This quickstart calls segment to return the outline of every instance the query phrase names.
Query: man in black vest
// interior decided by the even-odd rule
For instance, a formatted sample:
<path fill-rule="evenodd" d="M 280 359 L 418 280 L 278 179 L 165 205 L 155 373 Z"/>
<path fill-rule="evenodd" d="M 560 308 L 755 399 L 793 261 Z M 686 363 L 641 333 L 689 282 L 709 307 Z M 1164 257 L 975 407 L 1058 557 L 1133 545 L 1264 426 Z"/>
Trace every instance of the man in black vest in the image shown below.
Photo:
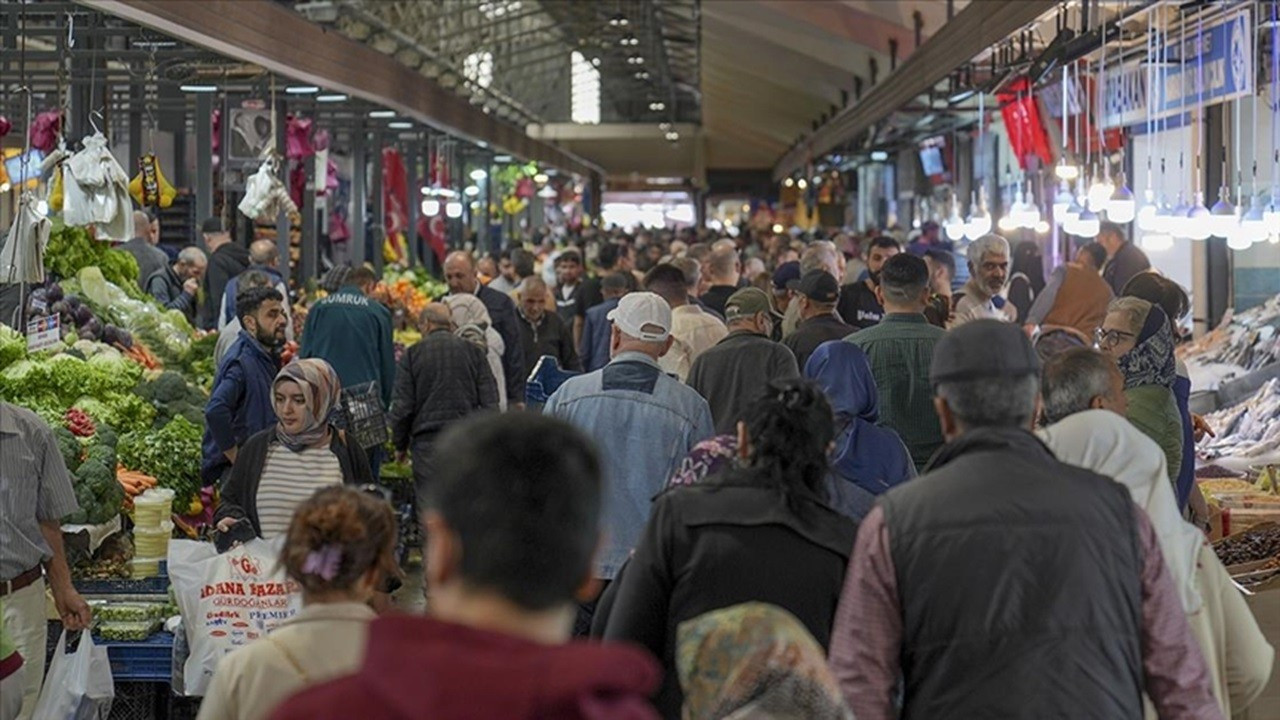
<path fill-rule="evenodd" d="M 1030 431 L 1038 404 L 1038 358 L 1024 333 L 1015 325 L 987 319 L 973 321 L 945 335 L 936 346 L 931 373 L 937 411 L 946 441 L 919 478 L 889 491 L 861 524 L 832 633 L 830 664 L 858 720 L 999 717 L 1142 718 L 1144 691 L 1162 718 L 1221 718 L 1201 651 L 1191 633 L 1149 519 L 1120 484 L 1090 471 L 1060 463 Z M 898 679 L 904 688 L 900 713 L 894 706 Z"/>

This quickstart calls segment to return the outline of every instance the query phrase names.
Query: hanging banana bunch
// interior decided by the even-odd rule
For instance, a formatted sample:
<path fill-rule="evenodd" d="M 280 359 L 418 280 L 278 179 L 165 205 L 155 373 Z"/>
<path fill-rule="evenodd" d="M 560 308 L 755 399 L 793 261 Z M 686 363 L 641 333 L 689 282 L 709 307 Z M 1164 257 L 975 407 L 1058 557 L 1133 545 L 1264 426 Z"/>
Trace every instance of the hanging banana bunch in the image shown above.
<path fill-rule="evenodd" d="M 163 175 L 157 159 L 153 152 L 139 157 L 139 173 L 129 182 L 129 190 L 131 195 L 140 206 L 146 207 L 150 206 L 164 208 L 171 206 L 177 193 L 175 188 L 171 185 Z"/>

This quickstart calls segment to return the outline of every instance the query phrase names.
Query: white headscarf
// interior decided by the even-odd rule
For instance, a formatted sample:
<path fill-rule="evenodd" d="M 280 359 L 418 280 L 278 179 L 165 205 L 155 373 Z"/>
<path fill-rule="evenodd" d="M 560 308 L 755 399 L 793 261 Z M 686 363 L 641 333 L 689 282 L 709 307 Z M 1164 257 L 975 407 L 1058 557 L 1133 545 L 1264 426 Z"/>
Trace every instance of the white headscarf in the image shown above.
<path fill-rule="evenodd" d="M 505 351 L 505 344 L 500 334 L 494 329 L 490 314 L 482 301 L 472 294 L 455 294 L 444 297 L 444 301 L 450 309 L 453 322 L 456 327 L 455 335 L 479 345 L 486 350 L 487 357 L 499 391 L 499 406 L 505 411 L 508 401 L 506 396 L 505 375 L 500 359 Z"/>
<path fill-rule="evenodd" d="M 1197 612 L 1203 604 L 1195 580 L 1198 554 L 1205 540 L 1203 534 L 1181 517 L 1168 477 L 1165 456 L 1160 447 L 1120 415 L 1106 410 L 1089 410 L 1073 414 L 1038 433 L 1060 461 L 1113 478 L 1129 489 L 1134 501 L 1147 512 L 1186 613 Z"/>

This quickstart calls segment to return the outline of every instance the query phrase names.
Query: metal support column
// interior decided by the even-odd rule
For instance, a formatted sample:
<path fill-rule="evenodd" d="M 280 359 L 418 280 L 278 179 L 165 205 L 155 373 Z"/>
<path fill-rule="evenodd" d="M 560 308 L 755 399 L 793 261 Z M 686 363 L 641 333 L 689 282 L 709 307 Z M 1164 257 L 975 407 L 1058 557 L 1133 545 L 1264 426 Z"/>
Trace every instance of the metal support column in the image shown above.
<path fill-rule="evenodd" d="M 315 172 L 315 162 L 313 158 L 300 160 L 307 178 L 304 186 L 301 229 L 300 246 L 300 278 L 303 282 L 317 276 L 318 262 L 318 229 L 320 225 L 317 216 L 316 189 L 319 181 Z"/>
<path fill-rule="evenodd" d="M 383 167 L 382 152 L 384 137 L 381 131 L 373 130 L 368 156 L 370 160 L 370 182 L 371 188 L 370 197 L 373 204 L 373 226 L 369 233 L 372 239 L 371 256 L 365 259 L 372 263 L 376 274 L 381 275 L 383 268 L 383 250 L 385 239 L 385 201 L 383 197 Z"/>
<path fill-rule="evenodd" d="M 483 222 L 483 234 L 490 246 L 491 252 L 500 253 L 506 249 L 506 241 L 499 235 L 495 237 L 493 219 L 491 213 L 493 201 L 493 189 L 495 182 L 497 167 L 492 161 L 492 155 L 486 162 L 486 177 L 483 192 L 477 199 L 483 204 L 482 212 Z"/>
<path fill-rule="evenodd" d="M 146 89 L 144 85 L 135 83 L 129 87 L 128 143 L 129 152 L 134 160 L 144 154 L 142 134 L 142 119 L 145 114 L 145 95 Z M 131 170 L 129 162 L 126 166 L 126 173 Z"/>
<path fill-rule="evenodd" d="M 1192 243 L 1203 255 L 1205 304 L 1196 303 L 1197 317 L 1207 320 L 1206 330 L 1217 327 L 1228 308 L 1234 305 L 1232 258 L 1225 239 L 1220 237 L 1212 237 L 1201 243 Z M 1204 139 L 1203 153 L 1204 165 L 1202 177 L 1205 197 L 1210 199 L 1223 183 L 1222 166 L 1227 133 L 1225 103 L 1201 110 L 1203 125 L 1196 128 Z"/>
<path fill-rule="evenodd" d="M 401 142 L 401 151 L 407 167 L 407 226 L 405 233 L 408 249 L 409 263 L 411 267 L 425 262 L 425 254 L 422 247 L 422 241 L 417 231 L 422 196 L 419 189 L 422 184 L 421 156 L 419 138 L 415 136 Z"/>
<path fill-rule="evenodd" d="M 213 214 L 212 123 L 213 96 L 206 93 L 198 93 L 195 98 L 196 104 L 194 121 L 195 125 L 195 175 L 194 179 L 196 214 L 198 223 Z"/>
<path fill-rule="evenodd" d="M 348 223 L 351 234 L 349 241 L 349 262 L 354 268 L 364 264 L 367 231 L 365 221 L 368 205 L 368 160 L 367 156 L 368 138 L 367 133 L 363 128 L 356 131 L 353 135 L 351 151 L 352 163 L 351 209 Z"/>
<path fill-rule="evenodd" d="M 280 212 L 276 219 L 277 246 L 280 257 L 279 268 L 283 275 L 287 286 L 289 282 L 290 277 L 296 273 L 296 269 L 293 263 L 291 249 L 291 221 L 286 213 Z M 284 120 L 287 114 L 286 102 L 278 99 L 273 109 L 276 114 L 276 130 L 275 147 L 283 158 L 283 150 L 287 147 L 286 124 Z M 282 182 L 287 186 L 287 163 L 282 163 L 280 170 Z M 223 125 L 229 124 L 224 117 Z"/>

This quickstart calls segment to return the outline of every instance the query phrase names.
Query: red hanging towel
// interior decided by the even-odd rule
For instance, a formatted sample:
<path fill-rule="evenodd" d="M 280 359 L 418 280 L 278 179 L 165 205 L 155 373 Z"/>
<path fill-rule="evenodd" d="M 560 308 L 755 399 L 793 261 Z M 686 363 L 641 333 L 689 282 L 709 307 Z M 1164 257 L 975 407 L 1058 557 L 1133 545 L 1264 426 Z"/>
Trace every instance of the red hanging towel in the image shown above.
<path fill-rule="evenodd" d="M 33 122 L 29 132 L 29 137 L 32 148 L 37 149 L 44 153 L 50 153 L 57 145 L 57 138 L 61 130 L 62 115 L 60 110 L 52 110 L 38 114 Z"/>
<path fill-rule="evenodd" d="M 385 220 L 385 231 L 398 261 L 403 262 L 407 257 L 405 244 L 402 239 L 408 228 L 408 198 L 407 175 L 400 153 L 395 148 L 387 147 L 382 150 L 383 168 L 383 196 Z"/>
<path fill-rule="evenodd" d="M 287 116 L 286 126 L 287 156 L 289 160 L 299 160 L 307 158 L 314 154 L 315 150 L 311 140 L 311 132 L 313 123 L 313 119 L 298 117 L 291 114 Z"/>

